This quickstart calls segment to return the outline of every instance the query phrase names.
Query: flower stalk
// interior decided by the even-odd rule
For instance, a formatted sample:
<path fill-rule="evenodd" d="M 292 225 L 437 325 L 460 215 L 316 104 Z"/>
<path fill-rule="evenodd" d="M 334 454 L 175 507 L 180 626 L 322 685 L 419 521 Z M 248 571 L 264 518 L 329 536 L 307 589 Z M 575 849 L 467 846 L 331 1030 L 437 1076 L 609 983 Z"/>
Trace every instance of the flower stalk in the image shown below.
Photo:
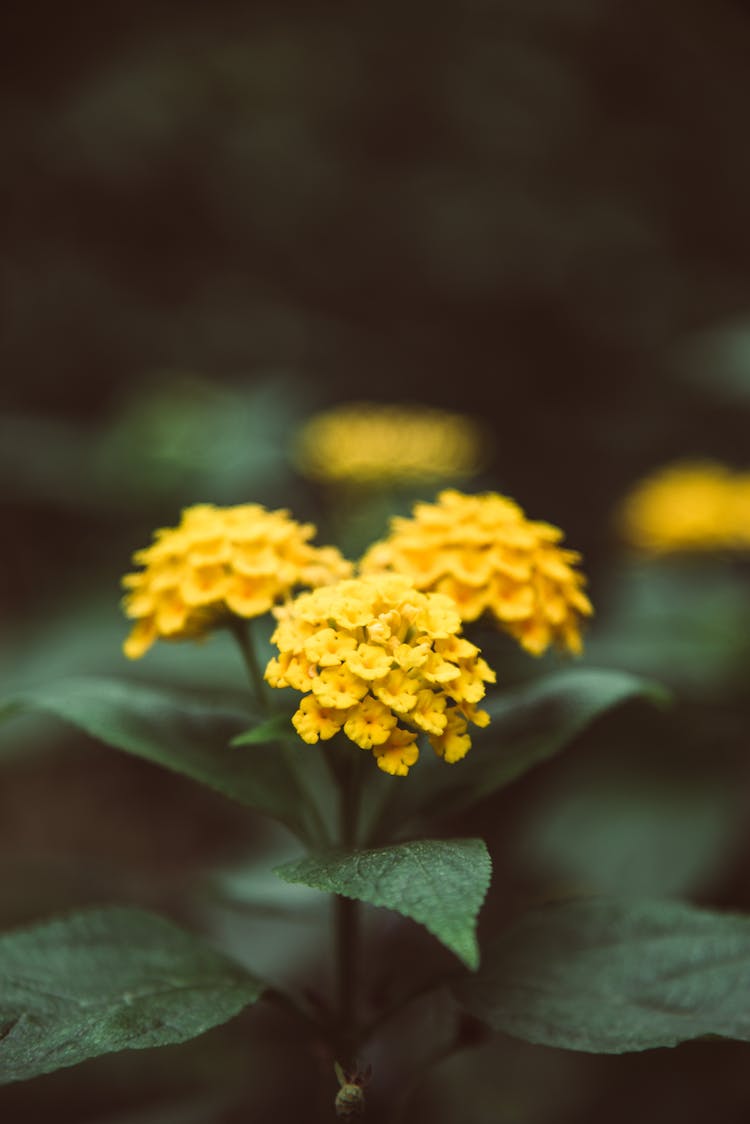
<path fill-rule="evenodd" d="M 263 673 L 260 666 L 248 623 L 245 619 L 233 617 L 228 620 L 228 627 L 240 650 L 254 697 L 262 713 L 266 715 L 271 711 Z"/>
<path fill-rule="evenodd" d="M 337 1050 L 340 1062 L 346 1067 L 355 1067 L 355 1057 L 359 1036 L 359 1005 L 360 913 L 359 901 L 338 894 L 334 900 L 335 951 L 337 970 L 338 1016 Z M 346 746 L 342 746 L 344 753 L 337 759 L 335 768 L 339 789 L 339 842 L 342 850 L 350 851 L 356 847 L 358 830 L 361 787 L 360 759 Z"/>

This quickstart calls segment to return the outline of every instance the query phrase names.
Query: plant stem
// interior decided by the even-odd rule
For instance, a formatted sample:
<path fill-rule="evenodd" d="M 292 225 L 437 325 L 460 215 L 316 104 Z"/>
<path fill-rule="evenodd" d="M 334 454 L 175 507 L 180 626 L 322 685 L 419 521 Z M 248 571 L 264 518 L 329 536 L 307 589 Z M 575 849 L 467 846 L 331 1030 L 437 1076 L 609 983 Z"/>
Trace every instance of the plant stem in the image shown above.
<path fill-rule="evenodd" d="M 356 990 L 357 986 L 357 949 L 359 934 L 359 914 L 357 901 L 338 895 L 335 900 L 336 939 L 339 980 L 339 1044 L 340 1060 L 345 1069 L 354 1069 L 357 1035 L 356 1027 L 357 1015 Z"/>
<path fill-rule="evenodd" d="M 336 941 L 335 946 L 338 976 L 339 1060 L 345 1069 L 355 1067 L 355 1055 L 358 1038 L 358 1009 L 360 918 L 359 904 L 357 900 L 338 895 L 334 900 L 334 910 Z M 338 774 L 339 782 L 339 839 L 342 849 L 350 850 L 356 845 L 360 792 L 357 748 L 345 746 Z"/>
<path fill-rule="evenodd" d="M 256 702 L 265 714 L 269 711 L 269 707 L 264 678 L 259 664 L 247 621 L 241 618 L 234 617 L 229 620 L 228 626 L 240 649 Z"/>
<path fill-rule="evenodd" d="M 313 822 L 308 824 L 309 831 L 300 832 L 300 825 L 285 824 L 311 849 L 330 847 L 331 839 L 325 818 L 317 804 L 313 793 L 307 791 L 305 780 L 305 770 L 298 756 L 298 747 L 289 744 L 286 738 L 271 737 L 271 741 L 277 745 L 279 755 L 284 759 L 289 775 L 290 792 L 296 802 L 305 801 Z M 228 620 L 226 626 L 236 641 L 241 653 L 247 672 L 253 698 L 263 718 L 271 717 L 274 710 L 252 640 L 251 626 L 247 620 L 235 617 Z"/>

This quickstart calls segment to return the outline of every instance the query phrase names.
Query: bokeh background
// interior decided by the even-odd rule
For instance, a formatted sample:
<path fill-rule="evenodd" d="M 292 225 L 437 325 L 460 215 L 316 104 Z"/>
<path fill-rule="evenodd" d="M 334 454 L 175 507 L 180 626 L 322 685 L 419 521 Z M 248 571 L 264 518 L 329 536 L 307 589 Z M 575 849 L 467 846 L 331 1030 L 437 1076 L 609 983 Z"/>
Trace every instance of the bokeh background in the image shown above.
<path fill-rule="evenodd" d="M 73 672 L 104 672 L 165 681 L 240 682 L 239 661 L 217 640 L 205 653 L 163 646 L 135 669 L 122 658 L 118 583 L 132 552 L 190 502 L 264 502 L 335 531 L 322 489 L 300 475 L 289 453 L 298 427 L 317 410 L 358 399 L 449 408 L 482 421 L 491 453 L 472 486 L 512 494 L 532 517 L 556 522 L 583 553 L 597 610 L 583 662 L 646 673 L 672 686 L 678 704 L 665 714 L 636 706 L 601 721 L 566 754 L 451 831 L 486 835 L 494 849 L 496 889 L 487 924 L 529 901 L 576 888 L 673 895 L 720 908 L 750 910 L 747 758 L 750 572 L 742 557 L 639 559 L 620 538 L 615 512 L 622 497 L 642 475 L 673 459 L 703 457 L 747 469 L 750 402 L 750 162 L 745 136 L 750 105 L 750 12 L 740 0 L 466 0 L 460 4 L 220 3 L 203 6 L 137 0 L 123 8 L 74 3 L 45 12 L 18 5 L 2 40 L 3 218 L 0 456 L 3 528 L 0 663 L 7 691 Z M 149 905 L 208 930 L 259 969 L 304 977 L 324 956 L 320 909 L 262 874 L 294 844 L 191 785 L 40 722 L 17 723 L 3 732 L 0 825 L 3 928 L 81 904 L 115 900 Z M 590 1058 L 496 1039 L 437 1068 L 415 1094 L 425 1119 L 541 1123 L 748 1119 L 747 1046 L 707 1042 L 621 1059 Z M 112 1124 L 162 1124 L 295 1117 L 316 1083 L 315 1060 L 280 1017 L 257 1011 L 185 1048 L 104 1060 L 0 1093 L 5 1115 Z M 504 679 L 514 683 L 554 666 L 506 651 Z M 422 1035 L 418 1020 L 393 1035 L 408 1054 Z M 372 511 L 372 535 L 385 531 L 384 511 Z M 215 865 L 236 867 L 217 882 Z"/>

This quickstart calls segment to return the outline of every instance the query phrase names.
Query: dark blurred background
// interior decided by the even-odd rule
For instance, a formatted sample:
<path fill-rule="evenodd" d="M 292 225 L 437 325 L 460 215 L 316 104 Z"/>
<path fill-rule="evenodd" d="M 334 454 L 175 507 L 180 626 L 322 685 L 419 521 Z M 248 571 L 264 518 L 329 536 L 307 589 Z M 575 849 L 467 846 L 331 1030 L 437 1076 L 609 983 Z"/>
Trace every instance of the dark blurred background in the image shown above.
<path fill-rule="evenodd" d="M 225 4 L 71 5 L 45 13 L 19 5 L 4 44 L 3 208 L 8 232 L 4 262 L 3 409 L 82 426 L 103 426 L 167 370 L 243 387 L 284 373 L 312 386 L 316 399 L 409 397 L 483 414 L 495 430 L 499 482 L 585 539 L 635 472 L 683 452 L 744 457 L 746 418 L 717 394 L 708 406 L 714 356 L 686 375 L 705 336 L 745 321 L 748 307 L 750 156 L 744 141 L 749 95 L 750 22 L 744 5 L 720 0 L 617 4 L 614 0 L 471 0 L 461 5 Z M 34 449 L 37 464 L 54 451 L 41 437 Z"/>
<path fill-rule="evenodd" d="M 584 555 L 597 610 L 585 659 L 660 677 L 685 701 L 680 714 L 601 724 L 541 780 L 531 778 L 479 825 L 510 858 L 498 864 L 508 882 L 563 876 L 602 888 L 679 894 L 714 905 L 748 909 L 745 782 L 750 606 L 747 569 L 733 559 L 639 562 L 619 542 L 612 512 L 633 481 L 668 460 L 700 456 L 747 468 L 750 395 L 750 11 L 740 0 L 468 0 L 460 4 L 216 3 L 209 6 L 137 1 L 115 5 L 15 6 L 1 40 L 3 241 L 0 415 L 3 527 L 0 668 L 10 688 L 72 671 L 134 673 L 120 656 L 119 576 L 155 526 L 174 523 L 185 503 L 261 501 L 325 523 L 324 502 L 287 455 L 296 429 L 312 412 L 355 398 L 446 407 L 480 418 L 492 436 L 491 459 L 474 485 L 509 492 L 535 517 L 558 523 Z M 193 786 L 60 734 L 18 727 L 2 741 L 8 765 L 1 793 L 5 926 L 94 900 L 135 900 L 175 911 L 187 870 L 278 842 Z M 503 1093 L 495 1061 L 449 1064 L 429 1104 L 431 1119 L 523 1122 L 748 1119 L 750 1098 L 738 1082 L 746 1047 L 696 1046 L 630 1060 L 592 1059 L 504 1043 Z M 233 1110 L 210 1100 L 218 1075 L 236 1074 L 245 1041 L 235 1026 L 225 1046 L 190 1046 L 207 1106 L 180 1102 L 177 1053 L 102 1062 L 2 1093 L 9 1118 L 70 1106 L 66 1119 L 125 1124 L 234 1120 Z M 219 644 L 206 665 L 194 651 L 153 652 L 137 675 L 228 682 L 241 670 Z M 263 1052 L 239 1098 L 244 1108 L 284 1119 L 273 1065 Z M 537 674 L 540 665 L 507 656 L 510 676 Z M 266 1017 L 254 1045 L 286 1033 Z M 582 831 L 583 839 L 558 868 L 562 842 Z"/>

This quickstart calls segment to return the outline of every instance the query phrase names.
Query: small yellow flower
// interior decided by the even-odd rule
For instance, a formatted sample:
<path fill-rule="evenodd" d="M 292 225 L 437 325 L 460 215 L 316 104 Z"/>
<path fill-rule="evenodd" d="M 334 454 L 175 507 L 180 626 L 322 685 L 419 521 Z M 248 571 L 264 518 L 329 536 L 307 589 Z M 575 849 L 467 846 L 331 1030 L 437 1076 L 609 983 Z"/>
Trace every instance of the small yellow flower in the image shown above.
<path fill-rule="evenodd" d="M 417 734 L 400 728 L 395 728 L 385 743 L 373 747 L 373 753 L 379 768 L 390 775 L 403 776 L 407 775 L 409 768 L 418 760 L 419 750 L 416 744 Z"/>
<path fill-rule="evenodd" d="M 387 706 L 379 700 L 369 695 L 357 706 L 352 708 L 344 726 L 345 733 L 351 740 L 364 749 L 370 749 L 386 742 L 397 723 L 397 718 Z"/>
<path fill-rule="evenodd" d="M 721 465 L 710 462 L 687 462 L 666 466 L 645 479 L 633 489 L 620 506 L 618 520 L 621 533 L 630 544 L 642 551 L 656 555 L 682 551 L 750 550 L 750 474 L 736 473 Z"/>
<path fill-rule="evenodd" d="M 347 711 L 322 706 L 317 698 L 312 695 L 307 695 L 302 701 L 292 720 L 294 726 L 302 740 L 310 744 L 314 744 L 319 740 L 327 740 L 331 738 L 340 730 L 346 719 Z"/>
<path fill-rule="evenodd" d="M 358 647 L 355 639 L 331 628 L 326 628 L 310 636 L 304 643 L 304 651 L 308 660 L 323 667 L 339 665 L 343 662 L 346 654 L 354 651 Z"/>
<path fill-rule="evenodd" d="M 466 659 L 471 660 L 479 655 L 479 648 L 465 638 L 453 635 L 447 638 L 436 641 L 435 650 L 445 658 L 456 662 Z M 495 682 L 495 677 L 488 681 Z"/>
<path fill-rule="evenodd" d="M 309 690 L 311 681 L 315 674 L 313 665 L 301 654 L 286 651 L 281 653 L 278 659 L 271 659 L 266 669 L 265 677 L 272 686 L 289 686 L 301 691 Z"/>
<path fill-rule="evenodd" d="M 125 576 L 123 584 L 127 591 L 122 601 L 126 614 L 136 622 L 123 648 L 128 658 L 140 658 L 158 638 L 178 640 L 201 638 L 232 615 L 247 618 L 264 614 L 279 602 L 289 598 L 297 587 L 322 585 L 348 576 L 352 568 L 334 548 L 317 548 L 309 544 L 315 528 L 294 522 L 285 511 L 268 511 L 257 504 L 223 508 L 200 504 L 183 510 L 180 526 L 156 531 L 154 544 L 135 553 L 132 559 L 143 569 Z"/>
<path fill-rule="evenodd" d="M 416 698 L 416 704 L 409 717 L 412 722 L 422 730 L 430 734 L 437 735 L 441 734 L 445 729 L 447 718 L 445 713 L 447 702 L 446 696 L 435 692 L 428 688 L 418 691 Z"/>
<path fill-rule="evenodd" d="M 360 561 L 361 574 L 396 572 L 406 575 L 419 590 L 443 593 L 463 621 L 474 621 L 487 612 L 530 653 L 538 656 L 552 644 L 575 654 L 581 651 L 581 619 L 594 611 L 584 591 L 585 578 L 576 567 L 581 558 L 577 552 L 560 547 L 563 532 L 547 523 L 530 521 L 514 501 L 494 493 L 473 496 L 446 489 L 433 504 L 417 503 L 411 518 L 394 517 L 389 537 L 373 545 Z M 445 633 L 448 638 L 457 631 L 446 617 Z M 441 627 L 436 617 L 434 629 Z"/>
<path fill-rule="evenodd" d="M 491 720 L 490 716 L 488 712 L 475 706 L 467 704 L 462 704 L 462 712 L 469 721 L 481 728 L 488 726 Z"/>
<path fill-rule="evenodd" d="M 378 680 L 386 677 L 394 665 L 393 654 L 387 649 L 372 643 L 361 643 L 349 657 L 347 661 L 349 669 L 365 680 Z"/>
<path fill-rule="evenodd" d="M 484 437 L 478 424 L 467 417 L 456 413 L 430 408 L 353 403 L 313 416 L 298 434 L 294 451 L 295 459 L 302 472 L 315 479 L 364 485 L 467 477 L 476 473 L 484 457 Z"/>
<path fill-rule="evenodd" d="M 386 677 L 373 685 L 372 690 L 374 695 L 398 714 L 407 714 L 416 704 L 416 695 L 419 688 L 419 679 L 415 676 L 411 676 L 400 668 L 390 671 Z"/>
<path fill-rule="evenodd" d="M 396 664 L 405 671 L 416 670 L 422 668 L 428 659 L 433 646 L 428 642 L 421 642 L 412 644 L 398 643 L 393 647 L 393 653 Z"/>
<path fill-rule="evenodd" d="M 460 636 L 460 618 L 453 603 L 441 594 L 422 593 L 403 575 L 385 574 L 343 581 L 305 593 L 274 611 L 279 622 L 271 641 L 279 647 L 279 655 L 270 661 L 264 675 L 272 687 L 294 687 L 304 695 L 292 722 L 303 740 L 311 743 L 331 737 L 340 729 L 357 746 L 373 752 L 380 770 L 403 777 L 418 758 L 417 736 L 423 731 L 440 755 L 450 762 L 464 755 L 471 744 L 466 724 L 485 725 L 490 717 L 475 707 L 494 675 L 480 656 L 478 648 Z"/>
<path fill-rule="evenodd" d="M 437 653 L 432 653 L 421 669 L 425 679 L 432 684 L 444 684 L 457 680 L 461 674 L 461 668 L 451 661 L 443 658 Z"/>
<path fill-rule="evenodd" d="M 464 757 L 470 748 L 470 739 L 466 732 L 467 726 L 466 721 L 460 714 L 456 714 L 447 721 L 443 733 L 434 741 L 435 751 L 449 763 L 454 763 Z"/>
<path fill-rule="evenodd" d="M 484 661 L 477 661 L 477 674 L 468 672 L 463 669 L 459 670 L 459 675 L 451 684 L 453 693 L 462 703 L 475 704 L 484 697 L 484 686 L 482 681 L 487 677 L 482 673 L 479 663 L 484 664 Z"/>
<path fill-rule="evenodd" d="M 363 698 L 367 693 L 368 688 L 366 683 L 359 679 L 346 664 L 336 667 L 325 667 L 311 679 L 311 688 L 317 696 L 322 705 L 329 707 L 342 708 L 347 708 L 352 706 Z M 304 689 L 289 680 L 289 685 L 300 689 Z"/>

